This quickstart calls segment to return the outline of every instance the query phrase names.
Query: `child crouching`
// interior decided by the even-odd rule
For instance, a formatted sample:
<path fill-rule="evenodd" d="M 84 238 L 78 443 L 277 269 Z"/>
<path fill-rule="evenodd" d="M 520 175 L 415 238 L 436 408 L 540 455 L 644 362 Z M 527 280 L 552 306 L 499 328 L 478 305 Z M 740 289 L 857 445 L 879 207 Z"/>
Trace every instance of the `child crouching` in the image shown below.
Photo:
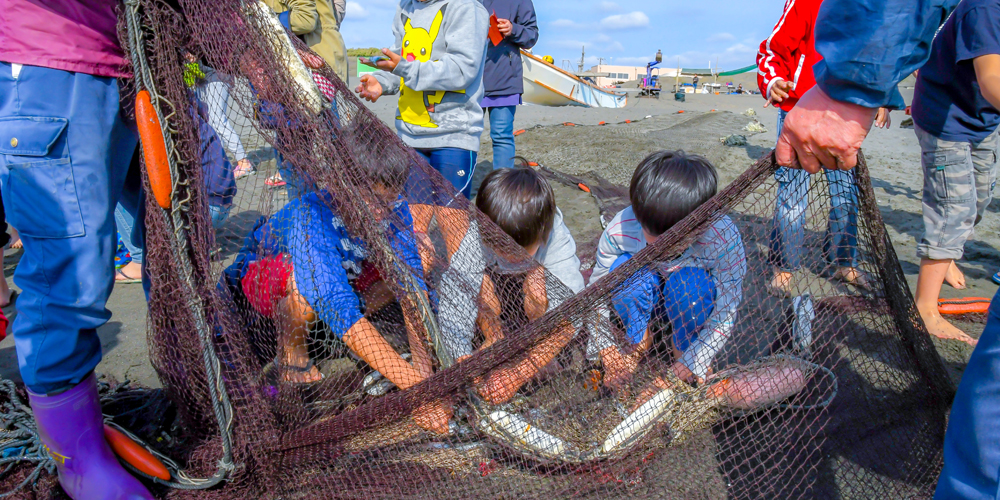
<path fill-rule="evenodd" d="M 229 285 L 241 291 L 256 312 L 274 321 L 278 331 L 278 354 L 274 364 L 279 371 L 279 380 L 286 383 L 305 384 L 318 382 L 323 378 L 308 354 L 307 344 L 310 327 L 320 319 L 356 355 L 402 390 L 413 386 L 431 374 L 432 362 L 419 326 L 404 314 L 413 363 L 406 362 L 366 317 L 389 302 L 376 300 L 372 283 L 380 279 L 372 262 L 366 242 L 350 233 L 338 205 L 328 192 L 321 190 L 295 198 L 270 218 L 260 220 L 248 238 L 236 261 L 226 272 Z M 372 189 L 357 189 L 358 196 L 372 198 L 365 200 L 378 222 L 383 226 L 388 243 L 420 289 L 412 293 L 427 292 L 415 241 L 409 207 L 399 194 L 409 166 L 404 162 L 379 164 L 365 161 L 364 167 Z M 423 428 L 440 433 L 447 432 L 450 405 L 441 401 L 423 405 L 413 416 Z"/>
<path fill-rule="evenodd" d="M 553 191 L 547 181 L 531 168 L 497 169 L 485 178 L 476 198 L 476 206 L 540 264 L 525 272 L 506 268 L 502 259 L 487 267 L 482 284 L 477 322 L 484 336 L 483 349 L 503 338 L 503 331 L 516 329 L 520 325 L 536 320 L 584 287 L 575 241 L 563 221 L 562 214 L 556 206 Z M 568 321 L 562 323 L 553 333 L 533 347 L 520 363 L 493 370 L 479 386 L 479 394 L 494 404 L 507 401 L 557 355 L 573 337 L 576 328 Z"/>
<path fill-rule="evenodd" d="M 689 383 L 702 382 L 709 373 L 714 358 L 728 339 L 736 319 L 737 310 L 742 298 L 742 285 L 746 270 L 745 250 L 740 233 L 729 216 L 722 216 L 677 259 L 669 262 L 656 262 L 639 270 L 627 284 L 631 285 L 612 296 L 611 306 L 629 344 L 624 350 L 606 333 L 594 332 L 592 350 L 599 351 L 606 385 L 617 388 L 625 384 L 635 371 L 641 358 L 660 343 L 658 337 L 669 331 L 669 343 L 664 338 L 665 355 L 671 362 L 671 369 L 678 378 Z M 714 167 L 704 158 L 679 151 L 661 151 L 651 155 L 641 162 L 633 175 L 630 186 L 631 206 L 618 213 L 605 230 L 599 242 L 594 271 L 590 279 L 592 284 L 620 266 L 716 194 L 718 179 Z"/>

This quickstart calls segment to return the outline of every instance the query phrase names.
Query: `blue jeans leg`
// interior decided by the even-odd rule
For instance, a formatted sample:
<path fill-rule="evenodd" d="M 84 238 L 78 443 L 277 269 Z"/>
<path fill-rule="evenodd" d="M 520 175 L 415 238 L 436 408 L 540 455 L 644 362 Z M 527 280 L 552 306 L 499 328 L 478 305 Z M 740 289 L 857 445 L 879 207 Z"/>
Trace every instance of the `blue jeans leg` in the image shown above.
<path fill-rule="evenodd" d="M 514 121 L 516 106 L 504 106 L 487 108 L 490 124 L 490 135 L 493 147 L 493 166 L 494 170 L 502 168 L 513 168 L 513 158 L 516 154 L 514 135 Z"/>
<path fill-rule="evenodd" d="M 828 184 L 831 204 L 828 221 L 828 227 L 824 240 L 824 255 L 827 261 L 837 267 L 857 267 L 857 191 L 854 176 L 854 171 L 830 170 L 824 170 Z"/>
<path fill-rule="evenodd" d="M 986 326 L 964 372 L 953 403 L 944 444 L 944 466 L 941 473 L 934 498 L 938 500 L 994 500 L 1000 497 L 1000 445 L 1000 428 L 997 424 L 1000 420 L 1000 289 L 991 302 Z"/>
<path fill-rule="evenodd" d="M 775 215 L 773 221 L 770 242 L 770 250 L 769 259 L 772 265 L 780 271 L 793 272 L 801 266 L 801 251 L 803 247 L 805 215 L 808 204 L 808 192 L 810 185 L 810 175 L 803 170 L 781 167 L 774 173 L 778 183 Z"/>
<path fill-rule="evenodd" d="M 428 148 L 417 150 L 429 163 L 438 172 L 455 187 L 456 191 L 467 198 L 471 196 L 472 182 L 478 152 L 455 148 Z"/>
<path fill-rule="evenodd" d="M 133 262 L 140 264 L 144 263 L 144 193 L 141 183 L 141 168 L 138 161 L 134 161 L 131 165 L 125 181 L 121 196 L 115 210 L 115 219 L 117 230 L 122 239 L 123 243 L 129 252 Z"/>
<path fill-rule="evenodd" d="M 101 359 L 101 346 L 96 330 L 111 317 L 105 305 L 113 286 L 113 259 L 116 248 L 114 213 L 137 142 L 136 132 L 122 119 L 119 90 L 115 79 L 24 65 L 15 79 L 10 64 L 0 62 L 0 149 L 0 186 L 9 222 L 19 229 L 25 250 L 13 280 L 22 290 L 13 330 L 20 371 L 25 384 L 33 391 L 46 394 L 76 385 L 92 372 Z M 17 147 L 3 147 L 16 141 Z"/>

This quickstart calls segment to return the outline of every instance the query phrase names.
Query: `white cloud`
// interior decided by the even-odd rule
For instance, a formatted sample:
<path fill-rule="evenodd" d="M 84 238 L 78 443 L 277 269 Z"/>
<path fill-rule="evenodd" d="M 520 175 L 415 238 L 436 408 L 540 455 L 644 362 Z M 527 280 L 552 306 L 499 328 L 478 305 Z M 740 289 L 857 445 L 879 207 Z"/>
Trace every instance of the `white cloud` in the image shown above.
<path fill-rule="evenodd" d="M 347 2 L 346 7 L 346 11 L 345 18 L 360 19 L 364 19 L 368 18 L 369 14 L 368 10 L 360 4 L 355 2 Z"/>
<path fill-rule="evenodd" d="M 717 33 L 710 36 L 705 40 L 708 42 L 728 42 L 735 41 L 736 37 L 729 33 Z"/>
<path fill-rule="evenodd" d="M 649 18 L 644 12 L 636 11 L 627 14 L 623 14 L 608 16 L 601 20 L 601 26 L 606 29 L 613 30 L 619 30 L 643 27 L 649 26 Z"/>
<path fill-rule="evenodd" d="M 567 19 L 558 19 L 550 23 L 552 27 L 565 28 L 574 28 L 579 27 L 579 24 L 574 21 Z"/>
<path fill-rule="evenodd" d="M 607 12 L 611 12 L 620 10 L 620 6 L 617 3 L 609 1 L 602 1 L 599 5 L 599 10 Z"/>

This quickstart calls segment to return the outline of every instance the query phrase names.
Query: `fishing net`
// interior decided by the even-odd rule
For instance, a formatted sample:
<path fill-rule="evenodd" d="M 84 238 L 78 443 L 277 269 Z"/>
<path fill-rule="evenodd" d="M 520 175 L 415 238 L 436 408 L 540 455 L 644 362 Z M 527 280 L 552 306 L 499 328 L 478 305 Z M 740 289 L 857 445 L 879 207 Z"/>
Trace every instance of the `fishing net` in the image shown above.
<path fill-rule="evenodd" d="M 314 55 L 281 27 L 272 11 L 257 2 L 128 0 L 123 7 L 120 32 L 135 72 L 131 90 L 148 93 L 165 140 L 158 164 L 151 138 L 143 136 L 147 216 L 147 270 L 152 277 L 148 336 L 151 359 L 169 400 L 169 445 L 147 430 L 135 434 L 169 461 L 174 478 L 156 494 L 176 498 L 916 498 L 929 497 L 938 474 L 951 385 L 918 317 L 874 199 L 864 160 L 855 171 L 857 260 L 867 286 L 845 285 L 822 255 L 830 201 L 828 185 L 816 175 L 805 216 L 803 263 L 790 297 L 768 294 L 772 265 L 769 248 L 776 202 L 775 162 L 768 154 L 709 201 L 619 268 L 575 295 L 466 200 L 357 99 L 326 65 L 310 69 Z M 616 297 L 639 290 L 642 275 L 675 273 L 670 264 L 722 222 L 730 220 L 741 238 L 727 258 L 744 269 L 734 321 L 704 383 L 689 385 L 672 374 L 671 323 L 652 325 L 648 350 L 633 347 L 612 307 Z M 220 108 L 257 166 L 257 173 L 235 180 L 235 154 L 221 167 L 206 161 L 212 149 L 231 143 L 210 116 Z M 601 204 L 603 225 L 628 203 L 626 188 L 600 177 L 573 176 L 544 171 L 553 183 L 588 184 Z M 636 362 L 625 378 L 610 384 L 594 345 L 600 337 Z M 228 89 L 228 98 L 204 90 L 205 67 Z M 169 166 L 169 186 L 156 181 L 162 163 Z M 580 241 L 581 253 L 593 255 L 595 242 Z"/>

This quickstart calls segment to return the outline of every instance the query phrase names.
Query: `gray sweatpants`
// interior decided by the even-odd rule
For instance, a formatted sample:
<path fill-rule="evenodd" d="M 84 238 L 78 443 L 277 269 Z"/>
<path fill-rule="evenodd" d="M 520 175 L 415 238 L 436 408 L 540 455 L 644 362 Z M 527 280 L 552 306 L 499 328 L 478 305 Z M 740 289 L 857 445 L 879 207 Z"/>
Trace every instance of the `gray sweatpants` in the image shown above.
<path fill-rule="evenodd" d="M 922 149 L 921 161 L 924 177 L 922 201 L 924 232 L 917 246 L 917 257 L 936 260 L 957 259 L 962 258 L 964 245 L 983 216 L 992 199 L 992 193 L 997 177 L 997 155 L 998 135 L 996 131 L 983 141 L 977 143 L 945 141 L 915 126 L 916 133 Z"/>

